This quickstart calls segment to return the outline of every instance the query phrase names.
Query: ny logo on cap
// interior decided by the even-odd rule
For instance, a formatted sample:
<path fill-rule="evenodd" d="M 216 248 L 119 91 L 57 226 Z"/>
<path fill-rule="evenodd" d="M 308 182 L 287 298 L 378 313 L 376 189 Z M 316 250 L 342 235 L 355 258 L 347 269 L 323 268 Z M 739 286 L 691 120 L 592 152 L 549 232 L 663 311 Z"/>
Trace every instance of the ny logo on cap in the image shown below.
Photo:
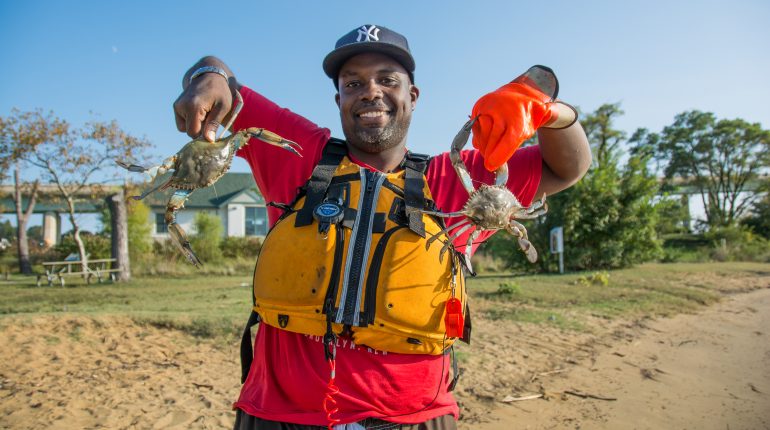
<path fill-rule="evenodd" d="M 380 29 L 374 25 L 368 27 L 365 25 L 358 29 L 358 34 L 356 42 L 360 42 L 379 41 L 379 33 Z"/>

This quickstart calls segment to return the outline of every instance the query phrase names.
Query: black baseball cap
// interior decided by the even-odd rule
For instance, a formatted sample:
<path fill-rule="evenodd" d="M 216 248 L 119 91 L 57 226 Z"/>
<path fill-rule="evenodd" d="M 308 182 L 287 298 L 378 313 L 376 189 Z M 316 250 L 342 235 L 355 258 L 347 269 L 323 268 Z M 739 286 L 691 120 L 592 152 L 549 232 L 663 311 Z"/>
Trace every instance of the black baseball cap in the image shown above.
<path fill-rule="evenodd" d="M 410 52 L 407 39 L 403 35 L 382 26 L 367 24 L 354 29 L 342 37 L 336 42 L 335 49 L 326 56 L 323 62 L 323 70 L 332 80 L 336 88 L 338 86 L 337 79 L 342 65 L 351 57 L 364 52 L 375 52 L 389 56 L 401 64 L 407 71 L 412 83 L 414 83 L 415 62 Z"/>

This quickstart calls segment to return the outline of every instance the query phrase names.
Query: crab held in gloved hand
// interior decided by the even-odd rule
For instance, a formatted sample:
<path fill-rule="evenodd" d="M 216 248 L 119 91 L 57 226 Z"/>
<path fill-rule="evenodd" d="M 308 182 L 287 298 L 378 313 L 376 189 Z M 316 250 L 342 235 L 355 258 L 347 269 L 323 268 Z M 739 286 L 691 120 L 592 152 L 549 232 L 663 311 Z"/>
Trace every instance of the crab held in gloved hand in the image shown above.
<path fill-rule="evenodd" d="M 116 160 L 117 164 L 133 172 L 147 172 L 151 177 L 151 187 L 139 196 L 131 196 L 137 200 L 141 200 L 153 192 L 170 188 L 175 190 L 167 204 L 165 219 L 171 239 L 191 263 L 197 267 L 202 263 L 195 254 L 184 231 L 176 222 L 176 212 L 183 208 L 188 197 L 197 189 L 211 186 L 223 176 L 229 169 L 235 154 L 241 146 L 245 146 L 252 137 L 272 145 L 277 146 L 301 156 L 297 150 L 301 148 L 298 144 L 262 128 L 248 128 L 232 134 L 223 139 L 221 134 L 216 142 L 209 142 L 200 137 L 186 144 L 179 152 L 168 158 L 160 165 L 148 168 Z M 233 124 L 243 104 L 241 95 L 236 91 L 237 105 L 228 124 L 224 128 L 222 135 Z M 168 171 L 173 172 L 168 180 L 158 185 L 153 184 L 158 176 Z"/>
<path fill-rule="evenodd" d="M 453 217 L 464 216 L 464 219 L 447 227 L 427 241 L 427 247 L 444 233 L 453 232 L 442 248 L 440 257 L 446 252 L 456 239 L 467 232 L 471 231 L 465 247 L 465 261 L 469 270 L 473 272 L 470 262 L 472 245 L 483 230 L 505 230 L 517 237 L 519 245 L 529 261 L 534 263 L 537 259 L 537 251 L 528 239 L 527 229 L 515 219 L 533 219 L 546 213 L 545 195 L 528 207 L 524 207 L 507 187 L 508 173 L 507 161 L 524 141 L 533 135 L 539 127 L 566 128 L 577 120 L 577 112 L 570 105 L 554 101 L 558 90 L 558 82 L 551 69 L 543 66 L 533 66 L 524 74 L 497 90 L 482 97 L 474 106 L 472 117 L 462 128 L 453 141 L 450 152 L 452 163 L 469 197 L 461 211 L 449 213 L 422 211 L 428 214 L 443 217 Z M 461 150 L 467 143 L 472 130 L 474 135 L 473 145 L 483 154 L 486 169 L 495 172 L 495 185 L 482 184 L 477 190 L 460 154 Z"/>

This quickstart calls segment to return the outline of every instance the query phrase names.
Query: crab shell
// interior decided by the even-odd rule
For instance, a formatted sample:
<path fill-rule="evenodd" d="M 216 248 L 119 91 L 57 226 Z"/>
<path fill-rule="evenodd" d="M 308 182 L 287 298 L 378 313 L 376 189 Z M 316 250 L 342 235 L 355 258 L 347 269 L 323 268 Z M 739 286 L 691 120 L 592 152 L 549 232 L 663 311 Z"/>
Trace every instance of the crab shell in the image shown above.
<path fill-rule="evenodd" d="M 188 190 L 193 190 L 210 186 L 223 176 L 230 168 L 236 149 L 232 142 L 237 133 L 224 139 L 212 143 L 202 139 L 197 139 L 188 143 L 175 155 L 174 172 L 169 184 L 173 188 Z"/>
<path fill-rule="evenodd" d="M 521 211 L 525 210 L 512 192 L 503 186 L 495 185 L 483 185 L 470 195 L 462 211 L 477 225 L 483 229 L 493 230 L 504 229 L 509 225 L 509 220 Z"/>

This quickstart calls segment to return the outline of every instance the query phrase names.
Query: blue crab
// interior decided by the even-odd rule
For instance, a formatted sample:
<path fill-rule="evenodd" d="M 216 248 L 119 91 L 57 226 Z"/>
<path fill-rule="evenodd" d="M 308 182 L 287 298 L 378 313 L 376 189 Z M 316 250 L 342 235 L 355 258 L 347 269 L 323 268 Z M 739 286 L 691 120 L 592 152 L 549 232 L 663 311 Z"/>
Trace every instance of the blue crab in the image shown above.
<path fill-rule="evenodd" d="M 465 262 L 471 272 L 470 258 L 473 243 L 483 230 L 505 230 L 517 238 L 520 247 L 530 262 L 534 263 L 537 259 L 537 251 L 528 239 L 526 228 L 515 219 L 533 219 L 546 213 L 545 195 L 528 207 L 524 207 L 506 185 L 508 178 L 508 166 L 504 164 L 495 171 L 495 185 L 481 184 L 477 190 L 468 171 L 460 156 L 461 149 L 466 145 L 476 118 L 471 118 L 461 129 L 454 139 L 450 151 L 450 156 L 453 166 L 470 197 L 460 211 L 448 213 L 429 211 L 421 212 L 441 217 L 466 217 L 460 221 L 448 226 L 427 240 L 426 248 L 430 246 L 436 239 L 452 230 L 457 229 L 444 244 L 440 253 L 440 259 L 458 237 L 471 230 L 465 249 Z"/>
<path fill-rule="evenodd" d="M 297 144 L 263 128 L 249 128 L 233 133 L 222 140 L 223 133 L 231 127 L 243 105 L 243 100 L 240 94 L 236 91 L 237 104 L 230 120 L 215 142 L 211 143 L 201 138 L 190 141 L 178 152 L 165 160 L 159 166 L 145 167 L 116 160 L 117 164 L 130 171 L 150 174 L 152 187 L 138 196 L 131 196 L 137 201 L 156 191 L 171 188 L 175 189 L 167 204 L 165 219 L 171 239 L 191 264 L 199 267 L 201 262 L 194 252 L 184 231 L 176 222 L 176 214 L 184 205 L 189 196 L 197 189 L 211 186 L 228 171 L 237 150 L 248 143 L 249 139 L 255 138 L 271 145 L 280 147 L 300 157 L 299 152 L 302 148 Z M 173 172 L 166 181 L 157 185 L 154 184 L 157 177 L 169 171 Z"/>

